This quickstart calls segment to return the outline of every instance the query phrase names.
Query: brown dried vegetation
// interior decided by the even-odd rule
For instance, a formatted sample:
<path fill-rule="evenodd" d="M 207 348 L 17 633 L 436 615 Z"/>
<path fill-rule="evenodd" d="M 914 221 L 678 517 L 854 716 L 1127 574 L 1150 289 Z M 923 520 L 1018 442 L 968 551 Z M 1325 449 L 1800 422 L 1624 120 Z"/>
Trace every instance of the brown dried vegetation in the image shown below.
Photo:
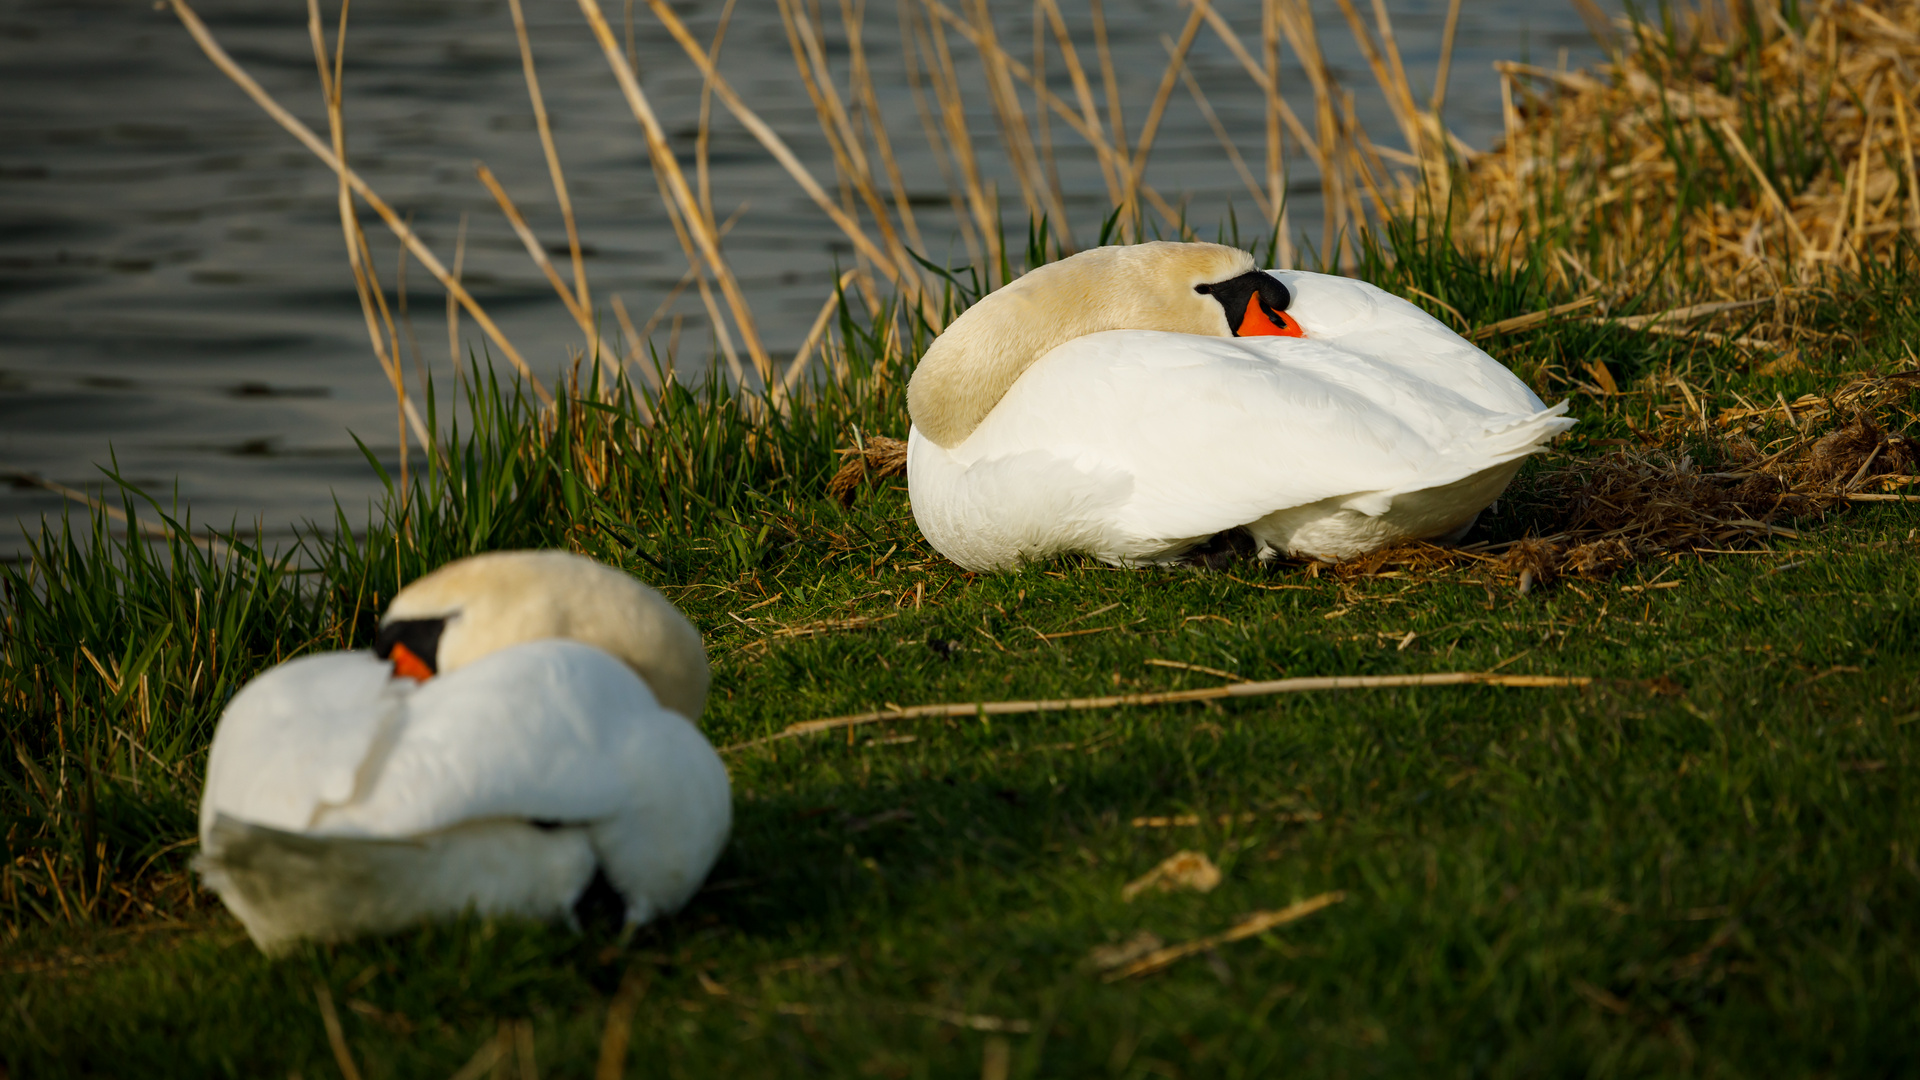
<path fill-rule="evenodd" d="M 1799 536 L 1790 523 L 1825 516 L 1852 503 L 1902 499 L 1920 471 L 1920 450 L 1905 431 L 1920 419 L 1909 407 L 1910 395 L 1920 387 L 1920 371 L 1852 382 L 1830 396 L 1807 395 L 1771 409 L 1728 409 L 1703 428 L 1696 413 L 1670 419 L 1643 433 L 1640 446 L 1616 448 L 1597 458 L 1568 458 L 1528 480 L 1510 498 L 1536 522 L 1536 534 L 1523 539 L 1450 548 L 1422 543 L 1382 550 L 1334 568 L 1341 577 L 1375 576 L 1388 571 L 1432 572 L 1470 560 L 1527 588 L 1563 577 L 1601 579 L 1646 558 L 1680 552 L 1711 553 Z M 1787 431 L 1763 446 L 1755 439 L 1782 427 Z M 1846 420 L 1818 434 L 1817 420 Z"/>
<path fill-rule="evenodd" d="M 845 460 L 828 483 L 828 494 L 844 506 L 851 506 L 863 482 L 877 483 L 886 478 L 905 474 L 907 447 L 906 442 L 883 436 L 868 436 L 856 446 L 838 450 Z"/>
<path fill-rule="evenodd" d="M 1542 259 L 1550 283 L 1573 294 L 1596 296 L 1600 312 L 1634 298 L 1666 313 L 1618 320 L 1655 333 L 1691 335 L 1748 346 L 1782 345 L 1808 336 L 1795 307 L 1813 289 L 1889 255 L 1920 219 L 1920 189 L 1913 162 L 1920 55 L 1920 2 L 1824 3 L 1801 8 L 1806 21 L 1796 30 L 1774 0 L 1677 11 L 1667 37 L 1653 21 L 1624 24 L 1609 65 L 1579 74 L 1501 62 L 1507 133 L 1500 147 L 1469 156 L 1458 175 L 1429 168 L 1425 186 L 1404 183 L 1399 205 L 1413 220 L 1426 220 L 1423 204 L 1450 208 L 1453 239 L 1469 252 L 1497 260 Z M 1722 335 L 1683 328 L 1711 318 L 1725 321 Z"/>

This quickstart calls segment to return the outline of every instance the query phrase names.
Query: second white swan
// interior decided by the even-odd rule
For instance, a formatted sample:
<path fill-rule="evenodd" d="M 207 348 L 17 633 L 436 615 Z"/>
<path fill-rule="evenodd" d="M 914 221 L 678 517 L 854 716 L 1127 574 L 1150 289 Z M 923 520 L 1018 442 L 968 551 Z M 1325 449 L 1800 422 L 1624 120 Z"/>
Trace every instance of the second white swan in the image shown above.
<path fill-rule="evenodd" d="M 725 766 L 694 724 L 704 705 L 711 675 L 698 632 L 663 596 L 625 573 L 563 551 L 491 553 L 450 564 L 400 590 L 383 618 L 376 650 L 309 655 L 275 667 L 243 687 L 226 709 L 214 734 L 200 816 L 200 872 L 264 951 L 281 953 L 303 939 L 330 941 L 389 931 L 462 912 L 567 919 L 599 874 L 618 896 L 628 926 L 680 909 L 697 891 L 727 842 L 732 803 Z"/>
<path fill-rule="evenodd" d="M 916 522 L 935 549 L 965 568 L 987 571 L 1073 551 L 1124 565 L 1176 560 L 1221 531 L 1247 528 L 1265 556 L 1283 554 L 1339 561 L 1406 539 L 1458 539 L 1505 487 L 1526 457 L 1571 425 L 1564 402 L 1550 408 L 1505 367 L 1416 306 L 1362 281 L 1297 271 L 1259 271 L 1248 253 L 1219 244 L 1157 243 L 1093 249 L 1030 272 L 970 307 L 935 340 L 909 383 L 908 489 Z"/>

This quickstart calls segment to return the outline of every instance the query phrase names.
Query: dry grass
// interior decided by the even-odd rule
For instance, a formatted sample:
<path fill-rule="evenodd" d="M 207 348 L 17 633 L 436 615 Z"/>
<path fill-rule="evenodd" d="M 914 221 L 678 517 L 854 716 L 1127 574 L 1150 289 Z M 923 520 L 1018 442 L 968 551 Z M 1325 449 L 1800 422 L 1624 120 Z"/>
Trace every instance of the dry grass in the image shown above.
<path fill-rule="evenodd" d="M 852 504 L 863 483 L 876 483 L 886 478 L 905 475 L 907 447 L 905 442 L 884 436 L 868 436 L 854 446 L 837 451 L 846 459 L 827 485 L 828 494 L 846 507 Z"/>
<path fill-rule="evenodd" d="M 1722 302 L 1718 309 L 1675 311 L 1655 326 L 1641 316 L 1640 328 L 1668 334 L 1699 334 L 1707 319 L 1748 328 L 1742 345 L 1784 345 L 1800 336 L 1794 301 L 1807 290 L 1887 256 L 1920 220 L 1920 189 L 1913 164 L 1914 66 L 1920 63 L 1920 2 L 1897 0 L 1873 5 L 1829 2 L 1801 8 L 1805 21 L 1796 29 L 1774 0 L 1722 7 L 1710 2 L 1676 12 L 1671 23 L 1622 23 L 1627 39 L 1612 63 L 1594 72 L 1572 73 L 1501 62 L 1508 132 L 1501 146 L 1486 154 L 1471 155 L 1450 188 L 1402 186 L 1398 205 L 1407 212 L 1431 198 L 1464 249 L 1496 259 L 1543 258 L 1550 281 L 1573 295 L 1593 293 L 1613 305 L 1638 297 L 1652 308 Z M 1751 310 L 1732 307 L 1735 301 L 1762 301 Z"/>
<path fill-rule="evenodd" d="M 1852 381 L 1828 395 L 1809 395 L 1768 408 L 1725 409 L 1703 423 L 1698 412 L 1675 416 L 1641 432 L 1637 445 L 1620 445 L 1599 456 L 1566 459 L 1535 475 L 1510 497 L 1541 523 L 1527 539 L 1454 548 L 1418 542 L 1386 549 L 1330 568 L 1341 578 L 1438 573 L 1468 562 L 1529 589 L 1565 577 L 1600 580 L 1646 559 L 1679 552 L 1715 554 L 1799 536 L 1792 523 L 1842 510 L 1851 503 L 1900 500 L 1920 475 L 1920 450 L 1904 432 L 1919 419 L 1909 406 L 1910 396 L 1920 385 L 1920 371 Z"/>

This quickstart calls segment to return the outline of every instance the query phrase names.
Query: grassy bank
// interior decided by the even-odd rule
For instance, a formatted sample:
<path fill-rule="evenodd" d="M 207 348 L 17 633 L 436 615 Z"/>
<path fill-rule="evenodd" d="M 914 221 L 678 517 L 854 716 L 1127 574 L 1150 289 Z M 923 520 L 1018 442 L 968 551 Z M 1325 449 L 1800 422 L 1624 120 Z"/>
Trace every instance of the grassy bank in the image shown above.
<path fill-rule="evenodd" d="M 1916 1015 L 1914 805 L 1914 512 L 1899 503 L 1832 504 L 1777 523 L 1800 539 L 1728 540 L 1741 554 L 1643 552 L 1622 570 L 1519 591 L 1516 565 L 1496 558 L 1380 564 L 1367 573 L 1298 566 L 1128 572 L 1067 560 L 994 577 L 958 573 L 919 540 L 897 478 L 867 484 L 849 509 L 824 495 L 848 434 L 902 435 L 897 381 L 855 351 L 847 394 L 766 422 L 718 386 L 670 397 L 649 426 L 619 402 L 567 403 L 554 421 L 508 390 L 475 389 L 474 428 L 369 530 L 316 533 L 287 567 L 252 548 L 117 543 L 101 518 L 81 542 L 50 536 L 8 589 L 9 868 L 0 1042 L 16 1075 L 333 1073 L 320 987 L 363 1076 L 430 1075 L 504 1051 L 502 1068 L 585 1076 L 620 1030 L 634 1070 L 674 1075 L 971 1075 L 1005 1059 L 1010 1075 L 1421 1072 L 1883 1073 L 1909 1067 Z M 1593 676 L 1588 689 L 1431 688 L 864 727 L 732 752 L 737 838 L 705 894 L 628 945 L 539 926 L 473 921 L 266 962 L 185 872 L 203 746 L 225 696 L 268 662 L 305 650 L 362 644 L 394 584 L 452 556 L 493 547 L 567 544 L 657 581 L 706 633 L 717 676 L 705 729 L 722 746 L 773 734 L 792 722 L 895 705 L 1144 692 L 1286 676 L 1476 670 Z M 1802 372 L 1755 377 L 1719 348 L 1589 324 L 1550 323 L 1501 341 L 1508 362 L 1560 383 L 1601 357 L 1631 389 L 1574 398 L 1582 428 L 1526 474 L 1474 538 L 1488 549 L 1565 524 L 1567 476 L 1592 473 L 1620 443 L 1717 467 L 1731 431 L 1804 445 L 1852 420 L 1845 409 L 1821 415 L 1801 395 L 1908 368 L 1910 267 L 1855 282 L 1831 317 L 1866 332 Z M 1335 889 L 1346 899 L 1295 924 L 1188 958 L 1162 973 L 1107 983 L 1089 955 L 1147 932 L 1174 944 Z M 1440 256 L 1374 268 L 1406 288 L 1450 287 L 1486 323 L 1541 302 L 1496 272 Z M 1216 890 L 1121 897 L 1121 887 L 1179 849 L 1206 853 L 1226 875 Z M 1687 398 L 1657 377 L 1692 359 L 1713 425 L 1673 422 Z M 1803 414 L 1740 418 L 1736 400 L 1778 397 Z M 1878 409 L 1890 430 L 1912 404 L 1901 392 Z"/>
<path fill-rule="evenodd" d="M 797 396 L 572 373 L 546 408 L 526 382 L 481 379 L 415 392 L 431 440 L 369 522 L 345 512 L 286 551 L 192 527 L 124 487 L 120 509 L 163 540 L 94 513 L 43 534 L 27 562 L 0 568 L 6 623 L 0 642 L 0 807 L 8 851 L 0 875 L 0 1057 L 10 1075 L 586 1076 L 1493 1075 L 1894 1075 L 1914 1068 L 1920 1039 L 1920 828 L 1915 825 L 1920 519 L 1911 504 L 1920 265 L 1910 237 L 1878 233 L 1840 260 L 1779 259 L 1796 274 L 1765 318 L 1712 303 L 1721 279 L 1684 244 L 1621 254 L 1598 291 L 1559 254 L 1587 250 L 1564 229 L 1470 237 L 1467 219 L 1439 213 L 1347 231 L 1328 257 L 1472 332 L 1550 400 L 1569 396 L 1580 426 L 1529 466 L 1461 550 L 1410 548 L 1359 563 L 1122 571 L 1068 558 L 997 576 L 960 573 L 918 537 L 900 480 L 859 450 L 905 434 L 904 379 L 934 325 L 973 296 L 964 273 L 895 308 L 842 302 L 820 364 Z M 726 750 L 736 796 L 736 836 L 708 886 L 683 913 L 622 942 L 606 934 L 475 918 L 267 962 L 187 870 L 206 743 L 225 700 L 266 665 L 309 651 L 366 645 L 385 598 L 422 571 L 473 551 L 548 545 L 582 550 L 657 583 L 703 630 L 716 673 L 704 730 Z M 797 722 L 907 705 L 1147 694 L 1296 676 L 1489 672 L 1586 677 L 1584 687 L 1424 687 L 874 723 L 765 742 Z M 1211 891 L 1125 888 L 1179 851 L 1203 853 L 1221 872 Z M 1325 179 L 1343 229 L 1367 218 L 1364 154 Z M 1251 915 L 1318 900 L 1316 910 L 1236 940 L 1207 942 Z M 1020 269 L 1016 251 L 983 229 L 984 284 Z M 1155 945 L 1201 944 L 1157 972 L 1127 973 Z M 873 463 L 844 504 L 828 487 L 850 458 Z M 1701 173 L 1749 210 L 1763 193 Z M 1028 262 L 1059 253 L 1036 231 Z M 1526 118 L 1550 131 L 1551 100 Z"/>

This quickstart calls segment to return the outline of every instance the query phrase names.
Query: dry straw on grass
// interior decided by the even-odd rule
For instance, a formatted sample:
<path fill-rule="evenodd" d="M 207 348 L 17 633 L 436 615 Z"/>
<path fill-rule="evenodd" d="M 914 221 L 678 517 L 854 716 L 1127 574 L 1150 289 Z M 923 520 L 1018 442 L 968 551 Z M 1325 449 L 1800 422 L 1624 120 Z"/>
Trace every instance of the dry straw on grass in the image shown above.
<path fill-rule="evenodd" d="M 1204 853 L 1183 849 L 1164 860 L 1142 876 L 1124 885 L 1121 891 L 1121 900 L 1129 902 L 1142 893 L 1150 890 L 1168 892 L 1184 890 L 1205 893 L 1210 892 L 1222 882 L 1223 876 L 1217 865 Z"/>
<path fill-rule="evenodd" d="M 1246 939 L 1298 920 L 1341 902 L 1347 897 L 1345 891 L 1330 891 L 1298 902 L 1280 910 L 1256 912 L 1242 919 L 1229 929 L 1191 941 L 1155 949 L 1108 971 L 1103 976 L 1103 980 L 1110 983 L 1160 971 L 1187 957 L 1208 951 L 1222 945 Z"/>
<path fill-rule="evenodd" d="M 845 459 L 828 484 L 828 494 L 844 505 L 851 505 L 863 482 L 878 482 L 884 479 L 905 474 L 907 450 L 906 442 L 884 436 L 867 436 L 851 448 L 838 451 Z"/>
<path fill-rule="evenodd" d="M 1267 681 L 1249 681 L 1199 689 L 1067 699 L 947 703 L 904 707 L 892 706 L 879 711 L 793 723 L 773 734 L 719 748 L 724 753 L 871 724 L 926 719 L 950 719 L 1171 704 L 1296 693 L 1347 690 L 1463 686 L 1492 686 L 1522 688 L 1578 688 L 1591 684 L 1591 677 L 1554 675 L 1506 675 L 1493 672 L 1440 672 L 1402 675 L 1301 677 Z"/>
<path fill-rule="evenodd" d="M 1528 589 L 1564 576 L 1599 580 L 1646 558 L 1680 552 L 1712 553 L 1800 536 L 1792 524 L 1853 503 L 1905 500 L 1920 474 L 1920 448 L 1899 432 L 1920 419 L 1909 406 L 1911 392 L 1920 388 L 1920 371 L 1854 381 L 1827 395 L 1808 395 L 1767 408 L 1748 406 L 1723 410 L 1703 422 L 1698 412 L 1682 413 L 1642 432 L 1639 445 L 1618 447 L 1596 458 L 1566 459 L 1534 477 L 1526 491 L 1508 497 L 1532 503 L 1549 514 L 1542 535 L 1504 544 L 1449 548 L 1428 544 L 1401 545 L 1340 564 L 1333 571 L 1343 577 L 1365 577 L 1389 571 L 1429 572 L 1466 562 L 1480 564 Z M 1695 452 L 1710 452 L 1719 462 L 1709 467 L 1696 460 Z M 1813 432 L 1841 417 L 1845 422 L 1821 435 Z M 1788 433 L 1761 442 L 1784 426 Z"/>

